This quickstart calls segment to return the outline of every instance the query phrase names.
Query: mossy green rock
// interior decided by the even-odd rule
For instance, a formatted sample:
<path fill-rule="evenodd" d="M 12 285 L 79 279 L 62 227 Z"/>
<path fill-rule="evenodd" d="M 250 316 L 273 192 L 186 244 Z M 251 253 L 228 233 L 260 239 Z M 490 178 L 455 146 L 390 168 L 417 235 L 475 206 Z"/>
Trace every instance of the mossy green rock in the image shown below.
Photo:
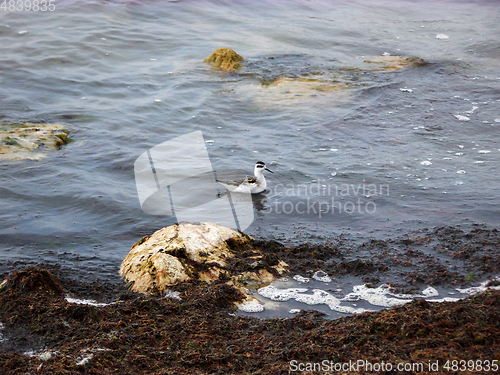
<path fill-rule="evenodd" d="M 69 131 L 61 125 L 53 124 L 20 123 L 22 124 L 0 124 L 0 160 L 20 160 L 24 159 L 39 160 L 45 157 L 50 150 L 58 149 L 69 142 Z"/>
<path fill-rule="evenodd" d="M 219 48 L 203 61 L 208 63 L 215 67 L 219 68 L 225 71 L 234 71 L 241 67 L 240 61 L 244 61 L 244 58 L 231 49 L 225 48 Z"/>

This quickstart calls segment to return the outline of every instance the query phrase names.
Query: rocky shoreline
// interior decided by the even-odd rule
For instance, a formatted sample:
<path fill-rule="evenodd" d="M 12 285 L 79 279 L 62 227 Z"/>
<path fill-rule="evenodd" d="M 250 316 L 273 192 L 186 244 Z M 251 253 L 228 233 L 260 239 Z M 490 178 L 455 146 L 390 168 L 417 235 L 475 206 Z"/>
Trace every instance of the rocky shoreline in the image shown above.
<path fill-rule="evenodd" d="M 397 373 L 452 373 L 452 361 L 475 361 L 473 365 L 489 363 L 490 371 L 464 368 L 463 373 L 494 373 L 491 366 L 500 360 L 500 322 L 497 317 L 500 305 L 500 291 L 491 290 L 456 302 L 436 303 L 418 300 L 390 309 L 330 320 L 317 311 L 303 311 L 289 319 L 261 319 L 236 315 L 235 304 L 244 297 L 240 291 L 220 279 L 208 284 L 196 279 L 173 287 L 166 293 L 155 296 L 134 293 L 126 289 L 125 284 L 101 280 L 89 282 L 77 276 L 74 271 L 49 264 L 37 267 L 19 263 L 10 265 L 9 278 L 0 287 L 0 374 L 68 374 L 81 373 L 104 374 L 220 374 L 369 373 L 366 367 L 341 365 L 351 361 L 398 366 L 421 364 L 425 367 Z M 275 255 L 289 264 L 291 274 L 302 274 L 321 269 L 331 275 L 359 274 L 367 284 L 380 282 L 399 275 L 400 284 L 390 284 L 396 290 L 407 290 L 425 285 L 472 285 L 478 280 L 499 274 L 499 240 L 497 231 L 479 227 L 469 232 L 456 228 L 445 227 L 421 231 L 384 241 L 369 240 L 355 246 L 340 237 L 323 244 L 311 244 L 291 247 L 272 241 L 255 241 L 265 256 Z M 96 304 L 80 304 L 67 296 L 96 299 Z M 239 264 L 236 258 L 229 266 L 237 269 Z M 7 276 L 7 268 L 1 267 L 0 276 Z M 441 256 L 433 257 L 429 249 Z"/>
<path fill-rule="evenodd" d="M 207 284 L 188 283 L 179 294 L 172 297 L 144 297 L 122 292 L 119 303 L 98 306 L 70 303 L 61 295 L 61 287 L 48 271 L 30 268 L 13 275 L 0 294 L 1 306 L 0 314 L 8 347 L 0 352 L 1 372 L 11 374 L 68 374 L 81 373 L 104 374 L 284 374 L 311 363 L 341 364 L 361 360 L 377 363 L 440 363 L 439 371 L 426 371 L 418 373 L 445 373 L 446 360 L 500 361 L 500 321 L 496 318 L 500 304 L 500 291 L 490 291 L 458 302 L 431 303 L 421 300 L 380 312 L 363 314 L 331 321 L 314 311 L 304 312 L 290 319 L 263 320 L 233 315 L 232 303 L 242 297 L 237 290 L 223 283 Z M 364 368 L 352 367 L 340 373 L 366 373 Z M 26 354 L 35 347 L 35 353 Z"/>

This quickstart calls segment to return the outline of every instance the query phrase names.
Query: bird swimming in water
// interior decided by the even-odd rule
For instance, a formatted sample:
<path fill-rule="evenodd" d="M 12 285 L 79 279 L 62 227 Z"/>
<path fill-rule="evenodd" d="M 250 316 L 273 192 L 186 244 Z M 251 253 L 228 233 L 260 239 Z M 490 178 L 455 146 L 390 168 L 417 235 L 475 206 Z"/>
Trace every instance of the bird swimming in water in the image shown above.
<path fill-rule="evenodd" d="M 262 192 L 266 189 L 267 185 L 266 180 L 262 171 L 266 170 L 272 173 L 274 172 L 267 168 L 265 162 L 259 161 L 255 164 L 254 171 L 254 177 L 240 180 L 236 181 L 222 181 L 216 180 L 220 183 L 225 187 L 231 192 L 257 194 Z"/>

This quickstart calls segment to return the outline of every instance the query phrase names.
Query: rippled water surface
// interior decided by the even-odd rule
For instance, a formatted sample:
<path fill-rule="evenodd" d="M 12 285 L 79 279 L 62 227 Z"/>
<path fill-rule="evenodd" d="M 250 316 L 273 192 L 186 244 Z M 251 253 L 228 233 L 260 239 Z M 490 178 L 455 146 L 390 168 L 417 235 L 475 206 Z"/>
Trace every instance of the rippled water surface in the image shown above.
<path fill-rule="evenodd" d="M 254 236 L 289 241 L 318 241 L 343 232 L 357 237 L 391 235 L 399 231 L 446 224 L 468 226 L 471 222 L 499 226 L 500 104 L 500 15 L 498 2 L 474 1 L 344 1 L 211 1 L 56 1 L 55 12 L 0 11 L 0 121 L 9 123 L 21 121 L 64 124 L 71 132 L 73 142 L 40 161 L 2 161 L 0 165 L 0 260 L 32 259 L 53 260 L 98 272 L 114 272 L 137 239 L 175 221 L 172 217 L 150 216 L 141 211 L 134 178 L 134 160 L 149 148 L 180 135 L 201 129 L 214 168 L 242 168 L 251 173 L 255 162 L 262 159 L 274 173 L 268 175 L 269 191 L 255 201 L 255 221 L 246 231 Z M 348 86 L 335 92 L 303 93 L 263 86 L 261 82 L 282 76 L 297 77 L 317 75 Z M 221 73 L 201 61 L 219 47 L 230 47 L 247 59 L 239 74 Z M 365 61 L 383 55 L 417 56 L 430 64 L 396 71 L 369 70 Z"/>

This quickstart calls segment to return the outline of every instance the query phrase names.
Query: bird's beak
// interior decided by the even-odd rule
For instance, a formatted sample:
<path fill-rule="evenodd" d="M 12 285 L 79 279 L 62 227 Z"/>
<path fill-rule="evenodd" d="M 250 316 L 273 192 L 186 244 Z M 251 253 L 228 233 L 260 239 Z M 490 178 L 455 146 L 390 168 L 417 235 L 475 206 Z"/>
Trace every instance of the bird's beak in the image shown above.
<path fill-rule="evenodd" d="M 270 170 L 271 169 L 266 168 L 264 169 L 272 173 L 275 173 Z"/>

